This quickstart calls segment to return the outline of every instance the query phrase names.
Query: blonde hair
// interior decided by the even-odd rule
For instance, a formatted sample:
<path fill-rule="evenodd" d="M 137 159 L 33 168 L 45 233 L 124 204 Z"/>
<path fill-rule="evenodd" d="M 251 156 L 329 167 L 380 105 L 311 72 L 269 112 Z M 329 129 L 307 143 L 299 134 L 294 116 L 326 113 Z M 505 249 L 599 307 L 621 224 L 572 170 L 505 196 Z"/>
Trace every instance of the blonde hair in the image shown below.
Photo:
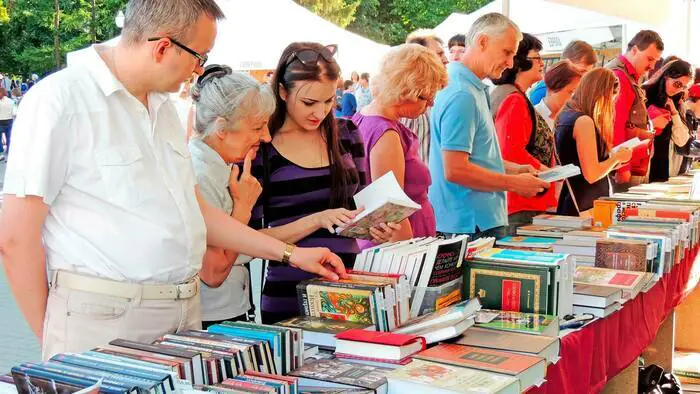
<path fill-rule="evenodd" d="M 598 68 L 589 72 L 582 78 L 580 83 L 569 102 L 565 105 L 592 118 L 597 129 L 605 142 L 608 152 L 612 148 L 613 140 L 614 104 L 614 94 L 615 88 L 619 83 L 617 78 L 611 70 L 604 68 Z"/>
<path fill-rule="evenodd" d="M 402 44 L 390 50 L 381 61 L 379 72 L 372 80 L 372 91 L 376 93 L 375 99 L 384 105 L 391 104 L 406 100 L 417 100 L 419 96 L 426 95 L 433 96 L 447 85 L 448 77 L 446 70 L 440 58 L 432 51 L 418 44 Z"/>

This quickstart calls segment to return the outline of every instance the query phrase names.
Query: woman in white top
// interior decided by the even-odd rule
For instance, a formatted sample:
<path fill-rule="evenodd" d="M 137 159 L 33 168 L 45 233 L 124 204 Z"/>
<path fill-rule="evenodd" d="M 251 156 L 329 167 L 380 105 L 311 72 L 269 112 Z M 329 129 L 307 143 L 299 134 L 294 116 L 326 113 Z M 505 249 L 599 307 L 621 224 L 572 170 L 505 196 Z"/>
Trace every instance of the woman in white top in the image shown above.
<path fill-rule="evenodd" d="M 251 162 L 255 157 L 261 143 L 271 141 L 268 125 L 268 121 L 275 108 L 275 98 L 268 85 L 261 85 L 248 75 L 233 72 L 228 66 L 209 65 L 194 87 L 192 97 L 195 103 L 194 135 L 189 144 L 196 177 L 202 195 L 208 202 L 245 224 L 249 222 L 252 210 L 262 191 L 261 185 L 251 173 Z M 203 328 L 228 320 L 244 320 L 251 307 L 249 293 L 249 278 L 247 269 L 241 263 L 249 259 L 232 251 L 208 246 L 200 272 L 202 324 Z M 344 209 L 332 209 L 305 217 L 286 225 L 262 230 L 273 237 L 289 242 L 295 242 L 320 229 L 347 222 L 355 216 L 357 212 Z M 241 170 L 236 163 L 243 162 Z"/>
<path fill-rule="evenodd" d="M 15 111 L 15 101 L 8 97 L 8 91 L 4 88 L 0 87 L 0 160 L 4 160 L 5 158 L 2 140 L 2 136 L 4 134 L 8 153 L 10 145 L 12 124 Z"/>
<path fill-rule="evenodd" d="M 545 74 L 544 78 L 544 82 L 547 88 L 546 96 L 535 106 L 536 111 L 541 115 L 551 130 L 554 130 L 555 119 L 563 106 L 571 97 L 578 86 L 583 74 L 581 70 L 568 60 L 563 60 L 550 67 Z"/>

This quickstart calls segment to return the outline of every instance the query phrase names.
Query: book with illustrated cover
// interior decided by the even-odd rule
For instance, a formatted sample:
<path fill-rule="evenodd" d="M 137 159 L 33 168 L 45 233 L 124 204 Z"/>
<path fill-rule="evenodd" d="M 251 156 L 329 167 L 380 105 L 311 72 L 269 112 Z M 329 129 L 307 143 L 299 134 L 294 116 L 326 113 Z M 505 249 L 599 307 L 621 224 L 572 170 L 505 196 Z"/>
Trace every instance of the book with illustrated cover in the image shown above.
<path fill-rule="evenodd" d="M 309 316 L 345 321 L 361 324 L 375 324 L 377 318 L 375 314 L 376 307 L 373 292 L 368 290 L 361 290 L 338 288 L 325 286 L 309 285 L 306 288 L 306 293 L 308 297 Z"/>
<path fill-rule="evenodd" d="M 407 218 L 422 207 L 408 197 L 398 183 L 394 174 L 390 171 L 366 187 L 354 196 L 355 206 L 365 208 L 352 222 L 343 227 L 338 227 L 335 232 L 342 236 L 359 239 L 372 240 L 369 229 L 388 222 L 398 223 Z"/>
<path fill-rule="evenodd" d="M 603 268 L 581 266 L 576 269 L 573 283 L 578 284 L 602 286 L 622 289 L 624 298 L 629 299 L 635 297 L 648 280 L 647 274 L 644 272 L 615 270 Z"/>
<path fill-rule="evenodd" d="M 601 268 L 619 269 L 629 271 L 649 272 L 652 268 L 651 263 L 653 256 L 649 256 L 649 243 L 645 241 L 613 239 L 599 239 L 596 243 L 595 266 Z"/>
<path fill-rule="evenodd" d="M 309 362 L 302 367 L 290 373 L 290 375 L 299 378 L 298 383 L 299 387 L 306 386 L 320 386 L 344 388 L 361 388 L 381 391 L 385 391 L 387 383 L 386 376 L 393 369 L 348 362 L 337 359 L 330 359 L 326 360 L 318 360 Z"/>
<path fill-rule="evenodd" d="M 447 393 L 486 394 L 517 394 L 521 393 L 519 381 L 514 377 L 477 370 L 458 367 L 446 364 L 414 359 L 412 363 L 397 369 L 387 375 L 387 379 L 389 383 L 389 394 L 422 393 L 420 394 Z"/>
<path fill-rule="evenodd" d="M 549 315 L 514 312 L 481 310 L 477 315 L 477 319 L 476 326 L 483 328 L 532 334 L 543 335 L 551 337 L 558 337 L 559 333 L 559 321 L 558 317 Z M 481 313 L 491 315 L 484 321 L 478 317 Z"/>
<path fill-rule="evenodd" d="M 544 358 L 501 351 L 497 350 L 450 344 L 441 344 L 416 354 L 414 358 L 467 368 L 476 369 L 518 377 L 523 391 L 544 381 L 546 373 L 546 362 Z"/>

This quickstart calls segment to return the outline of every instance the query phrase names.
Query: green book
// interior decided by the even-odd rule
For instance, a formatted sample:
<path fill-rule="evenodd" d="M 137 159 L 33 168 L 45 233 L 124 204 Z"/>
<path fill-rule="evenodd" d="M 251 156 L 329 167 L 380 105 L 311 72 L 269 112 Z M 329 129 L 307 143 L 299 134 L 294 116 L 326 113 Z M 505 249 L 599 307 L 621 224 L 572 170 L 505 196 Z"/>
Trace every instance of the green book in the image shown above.
<path fill-rule="evenodd" d="M 476 326 L 481 328 L 540 335 L 551 337 L 558 337 L 559 333 L 559 319 L 555 316 L 540 314 L 534 314 L 518 312 L 509 312 L 494 310 L 482 310 L 477 313 Z M 487 323 L 480 323 L 482 316 L 489 316 L 497 315 Z"/>
<path fill-rule="evenodd" d="M 550 299 L 552 289 L 550 285 L 551 272 L 547 267 L 535 266 L 513 266 L 494 264 L 484 262 L 468 261 L 465 273 L 465 289 L 464 294 L 470 299 L 478 296 L 484 308 L 490 309 L 518 311 L 533 313 L 553 313 L 554 305 Z"/>

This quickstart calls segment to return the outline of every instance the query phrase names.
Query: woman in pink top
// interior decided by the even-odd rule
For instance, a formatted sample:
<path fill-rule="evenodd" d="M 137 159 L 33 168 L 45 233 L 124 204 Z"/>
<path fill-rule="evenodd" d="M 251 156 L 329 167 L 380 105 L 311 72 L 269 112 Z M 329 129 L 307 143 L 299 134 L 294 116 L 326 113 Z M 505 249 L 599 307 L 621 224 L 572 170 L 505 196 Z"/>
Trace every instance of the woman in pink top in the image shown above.
<path fill-rule="evenodd" d="M 428 168 L 420 159 L 418 155 L 419 144 L 416 136 L 398 121 L 402 118 L 416 118 L 425 112 L 432 103 L 437 92 L 446 86 L 448 80 L 447 73 L 439 57 L 433 52 L 417 44 L 404 44 L 393 49 L 383 58 L 378 75 L 372 81 L 373 90 L 376 94 L 372 102 L 353 117 L 353 121 L 358 127 L 363 138 L 366 152 L 366 169 L 371 175 L 371 180 L 375 180 L 392 170 L 408 196 L 423 208 L 401 223 L 402 228 L 394 234 L 394 240 L 402 240 L 414 237 L 434 236 L 436 232 L 435 216 L 427 195 L 431 180 Z"/>

